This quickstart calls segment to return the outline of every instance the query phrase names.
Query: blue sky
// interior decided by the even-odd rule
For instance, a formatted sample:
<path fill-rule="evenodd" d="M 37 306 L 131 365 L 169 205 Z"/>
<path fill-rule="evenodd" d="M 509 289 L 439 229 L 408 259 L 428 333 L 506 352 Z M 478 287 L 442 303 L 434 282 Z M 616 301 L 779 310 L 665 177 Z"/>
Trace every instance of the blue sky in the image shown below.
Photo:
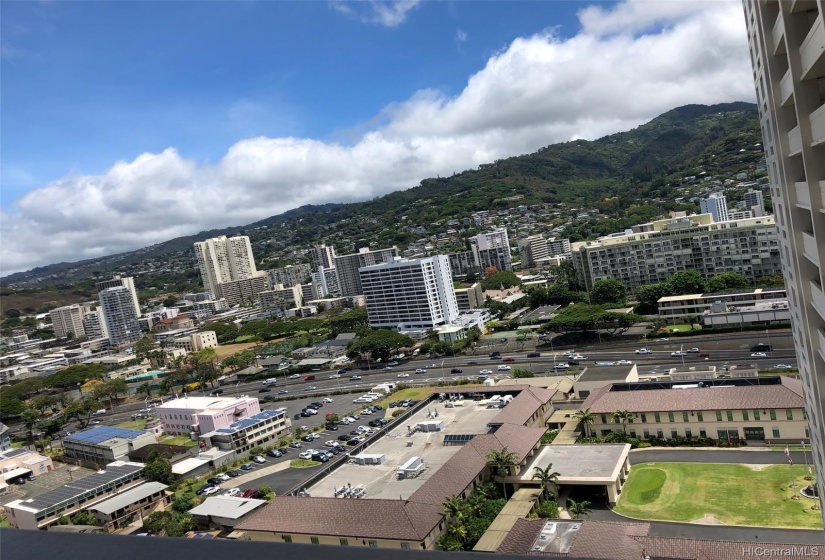
<path fill-rule="evenodd" d="M 463 2 L 401 0 L 378 2 L 0 2 L 0 127 L 1 275 L 52 262 L 77 260 L 136 248 L 210 228 L 245 224 L 304 204 L 361 200 L 415 185 L 426 177 L 468 169 L 497 158 L 529 152 L 554 142 L 597 136 L 628 129 L 684 103 L 712 103 L 753 98 L 741 4 L 737 1 L 673 2 L 630 0 L 622 2 Z"/>

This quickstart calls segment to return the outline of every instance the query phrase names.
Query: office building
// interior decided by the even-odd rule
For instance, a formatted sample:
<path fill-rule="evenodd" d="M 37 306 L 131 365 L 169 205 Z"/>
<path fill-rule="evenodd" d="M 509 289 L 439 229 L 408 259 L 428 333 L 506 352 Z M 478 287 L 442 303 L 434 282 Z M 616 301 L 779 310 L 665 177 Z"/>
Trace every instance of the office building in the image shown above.
<path fill-rule="evenodd" d="M 279 268 L 271 269 L 267 271 L 269 286 L 283 285 L 285 287 L 289 287 L 303 283 L 309 278 L 312 272 L 312 268 L 307 264 L 297 264 Z"/>
<path fill-rule="evenodd" d="M 625 232 L 609 235 L 593 241 L 573 243 L 571 247 L 571 257 L 581 283 L 590 291 L 596 281 L 608 278 L 620 280 L 633 292 L 639 287 L 666 281 L 676 272 L 694 269 L 707 278 L 724 272 L 738 272 L 752 280 L 781 273 L 778 236 L 773 216 L 715 223 L 710 213 L 660 220 L 635 226 Z"/>
<path fill-rule="evenodd" d="M 549 257 L 548 246 L 548 241 L 542 235 L 534 235 L 521 240 L 518 243 L 522 269 L 532 268 L 536 266 L 538 261 Z"/>
<path fill-rule="evenodd" d="M 127 460 L 129 453 L 147 445 L 156 444 L 157 440 L 154 434 L 144 431 L 132 430 L 108 426 L 97 426 L 68 436 L 63 439 L 64 455 L 87 467 L 99 469 L 111 462 L 119 460 Z"/>
<path fill-rule="evenodd" d="M 96 290 L 99 292 L 106 289 L 116 287 L 124 287 L 128 289 L 131 296 L 137 318 L 141 316 L 141 311 L 133 277 L 123 277 L 116 275 L 111 280 L 99 281 L 95 283 Z"/>
<path fill-rule="evenodd" d="M 218 347 L 217 335 L 213 330 L 193 333 L 185 336 L 175 338 L 173 342 L 174 346 L 183 350 L 188 353 L 197 352 L 206 348 L 214 348 Z"/>
<path fill-rule="evenodd" d="M 201 440 L 206 442 L 207 446 L 242 454 L 255 447 L 275 443 L 290 430 L 291 422 L 284 407 L 274 410 L 265 410 L 212 431 L 201 435 Z"/>
<path fill-rule="evenodd" d="M 258 276 L 249 238 L 245 236 L 230 237 L 221 236 L 194 243 L 196 257 L 203 281 L 204 289 L 218 298 L 226 296 L 220 296 L 219 284 L 250 278 Z"/>
<path fill-rule="evenodd" d="M 294 285 L 290 287 L 285 287 L 281 285 L 277 285 L 272 289 L 258 293 L 261 308 L 267 311 L 277 311 L 282 312 L 288 309 L 300 307 L 303 305 L 302 289 L 300 285 Z"/>
<path fill-rule="evenodd" d="M 743 197 L 746 210 L 752 212 L 754 216 L 765 216 L 765 209 L 763 195 L 761 190 L 750 189 L 746 192 L 745 192 Z"/>
<path fill-rule="evenodd" d="M 475 262 L 482 272 L 488 268 L 494 267 L 498 270 L 503 270 L 512 271 L 512 258 L 506 229 L 500 228 L 489 233 L 477 235 L 469 238 L 470 249 L 473 254 Z"/>
<path fill-rule="evenodd" d="M 416 329 L 427 329 L 450 323 L 458 316 L 459 312 L 447 257 L 443 255 L 409 260 L 398 258 L 386 263 L 360 268 L 360 276 L 371 328 Z"/>
<path fill-rule="evenodd" d="M 156 407 L 156 412 L 161 422 L 163 431 L 169 434 L 184 435 L 208 433 L 227 426 L 242 419 L 251 417 L 261 412 L 260 405 L 258 399 L 244 396 L 240 397 L 188 397 L 169 401 Z"/>
<path fill-rule="evenodd" d="M 675 324 L 682 321 L 683 317 L 690 316 L 697 317 L 712 309 L 717 304 L 745 308 L 754 306 L 758 303 L 774 303 L 780 301 L 787 301 L 787 291 L 783 288 L 759 289 L 752 290 L 730 291 L 717 293 L 695 294 L 661 297 L 658 302 L 659 317 L 670 323 Z"/>
<path fill-rule="evenodd" d="M 359 272 L 360 268 L 377 265 L 388 262 L 398 255 L 397 247 L 393 246 L 387 249 L 371 250 L 367 248 L 361 248 L 357 253 L 335 257 L 333 265 L 337 271 L 339 292 L 341 296 L 351 296 L 363 294 Z M 309 299 L 318 299 L 324 296 L 317 295 Z"/>
<path fill-rule="evenodd" d="M 62 339 L 70 336 L 74 338 L 85 336 L 85 330 L 83 322 L 83 315 L 89 311 L 89 307 L 75 304 L 68 306 L 60 307 L 50 311 L 50 315 L 55 336 Z"/>
<path fill-rule="evenodd" d="M 794 341 L 800 376 L 803 384 L 815 466 L 818 473 L 825 472 L 825 296 L 822 266 L 825 261 L 825 122 L 825 90 L 822 85 L 825 78 L 825 2 L 819 0 L 808 2 L 769 2 L 744 0 L 745 14 L 773 208 L 777 223 L 785 283 L 789 294 Z M 819 483 L 820 506 L 825 513 L 825 492 Z"/>
<path fill-rule="evenodd" d="M 141 338 L 142 334 L 131 293 L 127 287 L 121 286 L 103 289 L 99 294 L 100 306 L 109 340 L 112 346 L 133 342 Z"/>
<path fill-rule="evenodd" d="M 714 222 L 725 222 L 729 220 L 726 198 L 722 193 L 713 193 L 708 198 L 700 200 L 700 212 L 703 214 L 711 214 Z"/>
<path fill-rule="evenodd" d="M 336 256 L 334 247 L 321 244 L 313 247 L 310 252 L 313 262 L 313 269 L 317 270 L 320 267 L 331 268 L 335 267 L 335 260 Z"/>

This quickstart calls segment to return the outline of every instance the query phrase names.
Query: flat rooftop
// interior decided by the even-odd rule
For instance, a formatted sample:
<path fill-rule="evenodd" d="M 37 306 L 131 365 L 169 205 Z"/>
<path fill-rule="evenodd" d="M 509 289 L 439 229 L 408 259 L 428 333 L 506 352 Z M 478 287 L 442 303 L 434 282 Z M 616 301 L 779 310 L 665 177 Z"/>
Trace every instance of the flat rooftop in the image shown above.
<path fill-rule="evenodd" d="M 363 453 L 385 455 L 386 461 L 380 465 L 365 465 L 349 464 L 342 466 L 307 490 L 311 497 L 333 497 L 335 490 L 349 484 L 353 487 L 364 486 L 367 499 L 407 499 L 463 447 L 458 445 L 446 446 L 442 444 L 445 435 L 483 434 L 488 432 L 487 424 L 503 409 L 487 409 L 485 401 L 465 400 L 463 406 L 448 408 L 437 402 L 415 414 L 407 422 L 368 447 Z M 409 459 L 416 456 L 422 457 L 427 468 L 415 479 L 397 480 L 396 470 Z M 428 411 L 437 411 L 439 420 L 443 422 L 443 430 L 439 432 L 417 432 L 407 437 L 407 426 L 413 426 L 432 419 L 427 417 Z"/>
<path fill-rule="evenodd" d="M 177 409 L 206 410 L 212 408 L 223 408 L 238 404 L 244 403 L 249 401 L 252 397 L 202 397 L 188 396 L 183 398 L 173 399 L 156 406 L 156 409 Z"/>
<path fill-rule="evenodd" d="M 543 445 L 533 459 L 517 478 L 527 481 L 531 481 L 534 467 L 547 468 L 551 463 L 553 470 L 559 473 L 558 482 L 566 484 L 574 484 L 578 482 L 587 482 L 610 481 L 615 480 L 628 455 L 630 444 L 566 445 Z"/>

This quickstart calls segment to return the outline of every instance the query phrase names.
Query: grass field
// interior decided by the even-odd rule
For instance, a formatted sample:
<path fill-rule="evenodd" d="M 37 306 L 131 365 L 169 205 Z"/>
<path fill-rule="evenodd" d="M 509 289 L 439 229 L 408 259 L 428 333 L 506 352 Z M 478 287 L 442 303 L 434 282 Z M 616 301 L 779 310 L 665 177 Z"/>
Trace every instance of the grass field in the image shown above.
<path fill-rule="evenodd" d="M 401 401 L 411 399 L 416 400 L 420 400 L 431 395 L 437 388 L 433 387 L 417 387 L 415 388 L 410 388 L 401 390 L 391 394 L 390 396 L 378 402 L 385 410 L 388 408 L 388 404 L 393 401 Z M 369 406 L 368 404 L 363 407 Z"/>
<path fill-rule="evenodd" d="M 790 488 L 791 467 L 781 465 L 772 465 L 760 470 L 754 470 L 746 466 L 729 464 L 672 463 L 648 463 L 633 466 L 615 511 L 623 515 L 644 520 L 695 521 L 709 514 L 725 524 L 773 527 L 822 528 L 821 513 L 810 508 L 819 502 L 801 496 L 799 492 L 803 485 L 811 484 L 804 480 L 805 466 L 795 465 L 792 470 L 796 487 Z"/>
<path fill-rule="evenodd" d="M 218 363 L 226 358 L 250 348 L 265 345 L 261 342 L 254 342 L 250 343 L 244 343 L 222 344 L 215 348 Z"/>
<path fill-rule="evenodd" d="M 679 324 L 675 325 L 669 325 L 663 328 L 663 332 L 687 332 L 691 330 L 690 325 L 684 324 Z M 701 330 L 701 325 L 697 324 L 693 324 L 693 331 Z"/>
<path fill-rule="evenodd" d="M 304 468 L 317 466 L 322 463 L 311 460 L 301 459 L 292 459 L 290 462 L 290 467 L 295 468 Z"/>
<path fill-rule="evenodd" d="M 144 430 L 146 423 L 146 419 L 140 419 L 136 420 L 132 420 L 123 422 L 115 425 L 118 427 L 126 429 L 139 430 Z"/>
<path fill-rule="evenodd" d="M 181 446 L 192 447 L 198 445 L 198 442 L 190 439 L 188 436 L 176 436 L 164 435 L 157 439 L 159 443 L 167 445 L 176 445 Z"/>

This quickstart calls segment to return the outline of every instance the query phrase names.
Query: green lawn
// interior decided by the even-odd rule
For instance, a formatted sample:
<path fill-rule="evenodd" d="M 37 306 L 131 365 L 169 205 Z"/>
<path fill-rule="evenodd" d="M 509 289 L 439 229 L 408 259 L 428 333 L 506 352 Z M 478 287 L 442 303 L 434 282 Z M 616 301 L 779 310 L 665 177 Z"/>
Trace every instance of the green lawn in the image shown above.
<path fill-rule="evenodd" d="M 178 436 L 162 435 L 158 440 L 159 443 L 167 445 L 172 445 L 185 446 L 190 447 L 198 445 L 198 442 L 190 439 L 188 436 Z"/>
<path fill-rule="evenodd" d="M 664 332 L 687 332 L 691 330 L 691 326 L 686 324 L 679 324 L 675 325 L 668 325 L 661 330 Z M 694 323 L 693 328 L 694 331 L 701 330 L 701 325 Z"/>
<path fill-rule="evenodd" d="M 138 430 L 144 430 L 146 423 L 146 419 L 138 419 L 136 420 L 126 421 L 115 425 L 119 427 L 127 429 Z"/>
<path fill-rule="evenodd" d="M 724 524 L 773 527 L 822 528 L 822 519 L 819 511 L 810 509 L 819 502 L 802 497 L 799 493 L 802 485 L 811 484 L 803 479 L 806 472 L 804 465 L 795 465 L 792 470 L 796 487 L 790 488 L 791 467 L 783 465 L 773 465 L 757 471 L 742 465 L 726 464 L 678 463 L 647 463 L 633 466 L 629 477 L 615 509 L 617 513 L 640 519 L 692 522 L 709 513 Z M 792 500 L 792 496 L 799 496 L 800 500 Z"/>
<path fill-rule="evenodd" d="M 11 443 L 11 447 L 14 448 L 21 448 L 25 447 L 26 443 L 21 441 L 15 441 Z"/>
<path fill-rule="evenodd" d="M 298 458 L 299 459 L 292 459 L 290 462 L 290 467 L 295 468 L 304 468 L 317 466 L 322 463 L 311 460 L 302 459 Z"/>
<path fill-rule="evenodd" d="M 436 388 L 434 387 L 424 386 L 405 389 L 395 392 L 386 398 L 378 402 L 383 408 L 386 411 L 390 402 L 395 401 L 402 401 L 410 399 L 419 400 L 429 397 Z M 371 405 L 363 405 L 365 407 Z"/>

